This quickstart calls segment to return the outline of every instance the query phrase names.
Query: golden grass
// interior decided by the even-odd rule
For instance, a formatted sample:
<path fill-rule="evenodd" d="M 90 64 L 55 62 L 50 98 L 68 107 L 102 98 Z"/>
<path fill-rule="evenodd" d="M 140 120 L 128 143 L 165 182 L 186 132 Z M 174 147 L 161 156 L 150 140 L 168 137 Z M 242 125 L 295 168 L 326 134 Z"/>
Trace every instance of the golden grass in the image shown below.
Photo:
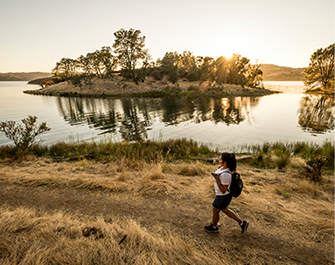
<path fill-rule="evenodd" d="M 318 184 L 297 176 L 296 169 L 289 168 L 284 172 L 265 168 L 256 173 L 250 166 L 238 165 L 238 171 L 241 175 L 245 185 L 242 195 L 232 201 L 231 206 L 242 218 L 251 222 L 247 235 L 241 235 L 238 225 L 232 220 L 222 215 L 219 223 L 221 232 L 217 235 L 206 234 L 202 228 L 211 221 L 211 203 L 214 197 L 213 182 L 210 173 L 217 167 L 198 162 L 194 163 L 164 163 L 148 164 L 140 161 L 141 166 L 136 166 L 130 161 L 99 163 L 85 160 L 76 162 L 51 163 L 46 159 L 33 159 L 28 161 L 10 163 L 6 161 L 0 162 L 0 179 L 4 193 L 0 200 L 0 264 L 220 264 L 322 264 L 333 263 L 334 235 L 334 175 L 325 175 L 322 182 Z M 18 189 L 35 195 L 40 199 L 36 203 L 16 202 L 19 198 L 8 195 L 12 200 L 4 201 L 5 193 L 12 194 Z M 64 207 L 64 201 L 57 204 L 57 199 L 51 200 L 57 193 L 68 194 L 69 198 Z M 83 201 L 77 209 L 70 199 Z M 126 235 L 124 242 L 118 243 Z M 79 191 L 82 197 L 76 197 Z"/>
<path fill-rule="evenodd" d="M 166 230 L 161 233 L 148 232 L 133 220 L 126 220 L 109 223 L 100 217 L 93 221 L 76 219 L 61 212 L 49 214 L 31 209 L 19 208 L 12 210 L 2 208 L 0 212 L 1 256 L 1 264 L 118 264 L 223 264 L 218 255 L 211 253 L 207 247 L 198 247 L 193 243 L 184 240 Z M 123 242 L 119 244 L 123 236 L 126 236 Z"/>

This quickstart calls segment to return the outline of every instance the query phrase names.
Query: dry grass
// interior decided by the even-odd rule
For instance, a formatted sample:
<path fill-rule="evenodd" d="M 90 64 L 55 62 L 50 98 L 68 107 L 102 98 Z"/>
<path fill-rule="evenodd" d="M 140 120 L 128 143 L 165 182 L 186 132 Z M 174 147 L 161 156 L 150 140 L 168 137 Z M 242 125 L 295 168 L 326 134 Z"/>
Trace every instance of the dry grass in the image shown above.
<path fill-rule="evenodd" d="M 32 159 L 20 163 L 3 161 L 0 165 L 0 203 L 0 260 L 1 264 L 218 264 L 313 264 L 331 264 L 335 261 L 333 256 L 334 242 L 334 182 L 333 175 L 325 175 L 322 182 L 318 184 L 296 176 L 295 169 L 288 169 L 284 172 L 268 169 L 256 172 L 249 166 L 239 165 L 238 169 L 245 183 L 244 191 L 240 197 L 232 201 L 231 208 L 251 223 L 247 235 L 241 235 L 239 228 L 233 220 L 221 215 L 220 226 L 221 233 L 217 235 L 206 234 L 202 227 L 211 221 L 211 203 L 214 197 L 213 182 L 210 172 L 214 170 L 215 166 L 199 163 L 162 163 L 150 164 L 140 161 L 141 167 L 129 161 L 109 162 L 105 164 L 85 160 L 76 162 L 52 163 L 46 159 Z M 118 244 L 123 235 L 127 235 L 123 243 Z M 29 196 L 36 196 L 37 201 L 31 200 Z"/>
<path fill-rule="evenodd" d="M 208 255 L 211 251 L 205 247 L 200 248 L 191 242 L 187 242 L 167 231 L 160 233 L 149 232 L 133 220 L 127 220 L 109 223 L 100 217 L 93 221 L 76 219 L 61 212 L 50 214 L 26 208 L 18 208 L 12 211 L 3 207 L 0 212 L 1 256 L 1 264 L 119 264 L 223 264 L 215 253 Z M 120 243 L 125 235 L 124 241 Z"/>

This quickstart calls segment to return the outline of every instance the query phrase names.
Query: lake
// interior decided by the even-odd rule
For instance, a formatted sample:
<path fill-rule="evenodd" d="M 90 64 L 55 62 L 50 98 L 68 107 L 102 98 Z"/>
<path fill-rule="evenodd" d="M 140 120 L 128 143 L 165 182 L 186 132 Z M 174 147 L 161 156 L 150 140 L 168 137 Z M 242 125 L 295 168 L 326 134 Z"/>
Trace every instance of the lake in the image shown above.
<path fill-rule="evenodd" d="M 224 150 L 246 144 L 262 143 L 266 141 L 282 141 L 286 142 L 306 141 L 321 143 L 327 139 L 334 140 L 334 98 L 318 96 L 308 96 L 303 93 L 304 87 L 303 82 L 271 82 L 264 82 L 264 86 L 273 90 L 282 91 L 283 93 L 259 97 L 232 97 L 216 99 L 207 97 L 134 98 L 108 98 L 104 99 L 39 96 L 24 94 L 24 90 L 39 89 L 38 85 L 29 85 L 25 82 L 0 82 L 0 121 L 11 120 L 19 121 L 29 115 L 37 116 L 39 123 L 45 121 L 52 130 L 42 135 L 43 144 L 49 145 L 61 141 L 69 142 L 110 140 L 116 142 L 124 140 L 133 141 L 144 139 L 161 140 L 174 139 L 184 137 Z M 0 133 L 0 146 L 13 143 Z"/>

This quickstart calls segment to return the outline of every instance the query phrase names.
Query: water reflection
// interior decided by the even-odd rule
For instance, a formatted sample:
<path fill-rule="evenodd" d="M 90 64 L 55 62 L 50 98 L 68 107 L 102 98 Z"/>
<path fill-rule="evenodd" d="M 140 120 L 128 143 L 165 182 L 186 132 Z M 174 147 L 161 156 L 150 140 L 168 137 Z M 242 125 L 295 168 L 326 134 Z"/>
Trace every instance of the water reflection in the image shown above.
<path fill-rule="evenodd" d="M 227 125 L 234 124 L 238 124 L 246 120 L 251 120 L 251 109 L 258 105 L 260 98 L 254 97 L 234 97 L 217 99 L 205 97 L 199 97 L 195 98 L 187 97 L 171 97 L 154 99 L 146 98 L 99 99 L 87 98 L 71 98 L 57 97 L 57 105 L 59 110 L 65 121 L 72 125 L 89 124 L 90 128 L 94 128 L 101 130 L 101 134 L 111 133 L 118 134 L 124 139 L 128 141 L 136 141 L 148 138 L 147 132 L 155 122 L 163 123 L 166 126 L 177 125 L 184 122 L 201 123 L 206 121 L 210 121 L 214 123 L 224 123 Z"/>
<path fill-rule="evenodd" d="M 136 102 L 132 99 L 122 99 L 123 117 L 121 117 L 120 131 L 122 138 L 128 141 L 137 141 L 146 139 L 148 136 L 147 131 L 151 125 L 151 119 L 146 104 L 143 104 L 143 101 Z"/>
<path fill-rule="evenodd" d="M 303 97 L 300 101 L 300 107 L 298 111 L 299 119 L 298 123 L 304 131 L 307 131 L 313 133 L 323 133 L 334 129 L 334 97 L 318 96 L 314 96 L 308 95 L 310 96 Z"/>

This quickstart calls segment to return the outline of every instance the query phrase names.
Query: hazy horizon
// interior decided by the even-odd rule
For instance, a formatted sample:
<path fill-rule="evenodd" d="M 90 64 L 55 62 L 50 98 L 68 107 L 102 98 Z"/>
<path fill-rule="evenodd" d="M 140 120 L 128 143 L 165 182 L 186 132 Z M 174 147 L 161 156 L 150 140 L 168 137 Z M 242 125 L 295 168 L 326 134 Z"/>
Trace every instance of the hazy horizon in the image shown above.
<path fill-rule="evenodd" d="M 250 59 L 253 64 L 257 59 L 262 63 L 295 68 L 307 67 L 312 53 L 318 49 L 326 47 L 334 42 L 334 2 L 330 0 L 313 1 L 309 0 L 298 0 L 268 1 L 262 0 L 248 1 L 244 0 L 233 2 L 224 0 L 194 1 L 187 0 L 181 1 L 173 0 L 165 3 L 149 0 L 138 1 L 126 0 L 121 2 L 101 0 L 91 1 L 67 1 L 47 2 L 40 0 L 25 1 L 18 0 L 4 2 L 0 11 L 0 26 L 2 37 L 0 45 L 0 72 L 50 72 L 62 57 L 76 58 L 99 49 L 103 46 L 112 46 L 114 41 L 113 33 L 122 28 L 127 29 L 132 28 L 141 30 L 143 36 L 146 36 L 146 46 L 155 61 L 167 52 L 182 52 L 186 50 L 193 52 L 194 56 L 228 57 L 234 52 Z"/>

